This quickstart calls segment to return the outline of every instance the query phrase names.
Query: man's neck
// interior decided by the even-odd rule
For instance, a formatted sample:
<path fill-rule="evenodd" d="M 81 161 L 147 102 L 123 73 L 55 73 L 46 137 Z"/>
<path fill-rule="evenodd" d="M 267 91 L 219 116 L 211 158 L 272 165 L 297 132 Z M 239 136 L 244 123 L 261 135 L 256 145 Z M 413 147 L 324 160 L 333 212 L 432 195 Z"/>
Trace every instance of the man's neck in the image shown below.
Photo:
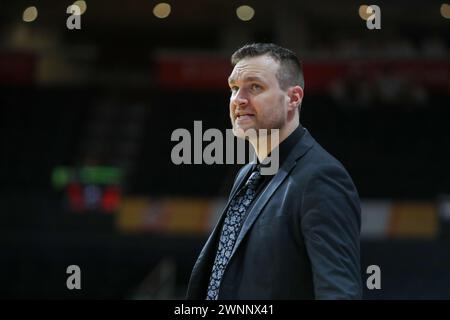
<path fill-rule="evenodd" d="M 257 141 L 251 139 L 250 141 L 258 158 L 259 162 L 263 162 L 272 151 L 274 149 L 294 131 L 299 125 L 298 121 L 292 125 L 281 129 L 280 129 L 278 133 L 278 138 L 276 133 L 271 133 L 271 130 L 267 130 L 267 135 L 258 135 Z"/>

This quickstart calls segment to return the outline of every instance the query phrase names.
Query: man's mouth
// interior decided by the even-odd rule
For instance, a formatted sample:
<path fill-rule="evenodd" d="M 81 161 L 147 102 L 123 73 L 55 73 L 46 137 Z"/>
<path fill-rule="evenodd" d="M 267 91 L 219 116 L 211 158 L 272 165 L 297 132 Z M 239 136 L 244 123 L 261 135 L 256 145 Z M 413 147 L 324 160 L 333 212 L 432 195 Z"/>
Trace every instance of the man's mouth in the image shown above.
<path fill-rule="evenodd" d="M 254 114 L 253 114 L 247 113 L 249 114 L 240 114 L 236 115 L 236 120 L 240 120 L 240 121 L 252 119 L 254 116 Z"/>

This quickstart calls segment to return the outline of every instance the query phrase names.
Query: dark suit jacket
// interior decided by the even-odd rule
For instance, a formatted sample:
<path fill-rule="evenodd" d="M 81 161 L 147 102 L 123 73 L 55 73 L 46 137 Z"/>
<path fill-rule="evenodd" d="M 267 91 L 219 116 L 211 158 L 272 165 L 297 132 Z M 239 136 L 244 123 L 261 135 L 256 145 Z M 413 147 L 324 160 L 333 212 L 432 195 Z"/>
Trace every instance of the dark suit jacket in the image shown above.
<path fill-rule="evenodd" d="M 289 154 L 275 175 L 259 194 L 250 208 L 222 279 L 218 299 L 361 299 L 362 289 L 360 267 L 360 204 L 357 191 L 349 175 L 342 164 L 321 147 L 304 127 L 305 133 Z M 207 287 L 226 209 L 202 250 L 194 266 L 188 287 L 187 299 L 205 299 Z M 253 164 L 247 164 L 239 171 L 230 195 L 230 200 L 245 181 Z"/>

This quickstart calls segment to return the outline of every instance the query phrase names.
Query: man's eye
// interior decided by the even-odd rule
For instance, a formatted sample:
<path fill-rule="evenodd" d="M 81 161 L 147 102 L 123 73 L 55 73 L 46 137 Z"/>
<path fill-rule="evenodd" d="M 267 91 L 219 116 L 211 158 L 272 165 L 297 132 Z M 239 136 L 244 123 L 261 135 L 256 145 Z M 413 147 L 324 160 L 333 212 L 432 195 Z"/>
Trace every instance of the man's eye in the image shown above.
<path fill-rule="evenodd" d="M 236 86 L 234 86 L 230 88 L 231 92 L 236 92 L 239 88 Z"/>
<path fill-rule="evenodd" d="M 261 86 L 257 84 L 252 84 L 251 87 L 252 90 L 260 90 L 261 88 Z"/>

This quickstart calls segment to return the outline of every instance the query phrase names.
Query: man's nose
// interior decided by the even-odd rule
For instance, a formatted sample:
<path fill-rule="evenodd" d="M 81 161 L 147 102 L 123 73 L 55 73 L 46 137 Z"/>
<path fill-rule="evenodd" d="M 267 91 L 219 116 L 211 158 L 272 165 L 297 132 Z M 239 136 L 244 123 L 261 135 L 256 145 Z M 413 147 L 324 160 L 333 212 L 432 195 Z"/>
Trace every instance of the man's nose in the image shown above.
<path fill-rule="evenodd" d="M 247 105 L 248 103 L 248 98 L 240 92 L 238 92 L 234 98 L 233 103 L 234 103 L 236 107 L 243 107 Z"/>

